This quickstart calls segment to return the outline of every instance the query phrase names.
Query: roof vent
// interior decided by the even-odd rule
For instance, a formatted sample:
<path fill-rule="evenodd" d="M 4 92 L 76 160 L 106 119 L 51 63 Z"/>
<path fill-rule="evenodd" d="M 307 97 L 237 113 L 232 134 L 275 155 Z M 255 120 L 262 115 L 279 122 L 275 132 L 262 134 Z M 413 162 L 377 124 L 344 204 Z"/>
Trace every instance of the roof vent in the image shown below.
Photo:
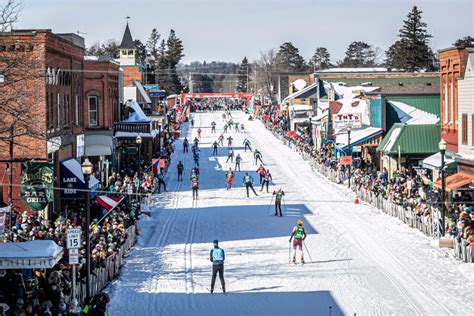
<path fill-rule="evenodd" d="M 432 86 L 432 83 L 431 82 L 427 82 L 426 85 L 428 86 Z"/>
<path fill-rule="evenodd" d="M 403 86 L 405 84 L 402 82 L 397 83 L 400 85 L 398 86 Z"/>

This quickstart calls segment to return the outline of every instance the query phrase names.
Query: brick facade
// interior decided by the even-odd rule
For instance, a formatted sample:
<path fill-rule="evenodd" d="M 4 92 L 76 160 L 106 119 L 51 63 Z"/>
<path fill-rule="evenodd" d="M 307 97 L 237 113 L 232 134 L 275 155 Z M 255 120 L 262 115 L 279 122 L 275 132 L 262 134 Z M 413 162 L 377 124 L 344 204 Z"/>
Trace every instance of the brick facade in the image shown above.
<path fill-rule="evenodd" d="M 30 158 L 41 160 L 52 159 L 55 163 L 55 171 L 57 172 L 60 160 L 73 156 L 74 152 L 74 135 L 82 132 L 82 117 L 83 71 L 84 48 L 76 45 L 57 34 L 53 33 L 49 30 L 17 30 L 13 32 L 0 33 L 0 52 L 3 64 L 0 68 L 4 68 L 6 63 L 11 65 L 13 60 L 21 55 L 21 60 L 25 65 L 12 67 L 17 73 L 10 76 L 5 74 L 5 82 L 2 87 L 2 95 L 19 93 L 27 95 L 20 104 L 29 108 L 28 112 L 21 115 L 22 120 L 27 120 L 29 126 L 35 137 L 23 136 L 14 138 L 13 159 Z M 20 201 L 20 176 L 21 170 L 20 163 L 14 162 L 13 167 L 13 201 L 17 209 L 24 209 L 24 205 Z M 3 187 L 9 187 L 9 173 L 6 169 L 6 163 L 2 162 L 0 166 L 0 179 Z M 9 146 L 8 142 L 0 142 L 0 160 L 10 160 Z M 52 138 L 61 139 L 61 146 L 55 153 L 48 153 L 48 141 Z M 8 202 L 8 189 L 3 189 L 3 202 Z M 13 82 L 15 76 L 22 79 L 13 85 L 8 86 L 9 82 Z M 19 45 L 18 49 L 9 49 L 13 45 Z M 11 120 L 15 117 L 9 116 L 5 120 Z M 1 105 L 10 104 L 12 101 L 7 101 Z"/>
<path fill-rule="evenodd" d="M 441 107 L 441 136 L 447 143 L 447 150 L 449 151 L 458 152 L 458 147 L 458 79 L 464 76 L 465 67 L 468 54 L 466 50 L 462 48 L 451 48 L 439 51 L 440 69 L 440 85 Z"/>
<path fill-rule="evenodd" d="M 113 123 L 119 121 L 119 97 L 118 84 L 119 64 L 111 60 L 86 60 L 84 64 L 84 95 L 83 104 L 85 105 L 83 113 L 84 129 L 100 129 L 113 130 Z M 89 110 L 88 112 L 89 97 L 97 97 L 98 103 L 98 110 L 97 125 L 93 126 L 89 126 Z"/>

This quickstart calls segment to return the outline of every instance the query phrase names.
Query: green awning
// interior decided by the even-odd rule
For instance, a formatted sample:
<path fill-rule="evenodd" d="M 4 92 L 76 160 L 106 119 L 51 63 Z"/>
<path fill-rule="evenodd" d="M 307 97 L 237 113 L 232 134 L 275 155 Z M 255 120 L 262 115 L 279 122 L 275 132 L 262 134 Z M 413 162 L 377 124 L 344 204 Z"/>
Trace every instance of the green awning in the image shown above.
<path fill-rule="evenodd" d="M 439 151 L 438 145 L 440 140 L 440 125 L 436 124 L 411 124 L 409 125 L 401 123 L 396 123 L 391 128 L 377 148 L 377 151 L 380 151 L 387 155 L 394 155 L 400 153 L 401 155 L 414 154 L 427 154 L 427 155 L 435 153 Z"/>

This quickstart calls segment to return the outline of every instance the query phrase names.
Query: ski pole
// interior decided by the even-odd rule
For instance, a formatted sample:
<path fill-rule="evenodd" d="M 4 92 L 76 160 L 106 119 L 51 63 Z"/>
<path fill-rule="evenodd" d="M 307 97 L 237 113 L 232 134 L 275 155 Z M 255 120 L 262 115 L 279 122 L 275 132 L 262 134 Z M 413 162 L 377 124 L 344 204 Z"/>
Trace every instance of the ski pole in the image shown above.
<path fill-rule="evenodd" d="M 270 210 L 273 200 L 273 196 L 272 194 L 271 200 L 266 212 L 267 216 L 269 214 Z"/>
<path fill-rule="evenodd" d="M 291 239 L 289 242 L 289 263 L 291 263 Z"/>
<path fill-rule="evenodd" d="M 311 262 L 314 263 L 312 259 L 309 251 L 305 243 L 304 242 L 303 240 L 303 244 L 306 250 L 306 252 L 307 252 Z"/>
<path fill-rule="evenodd" d="M 286 217 L 288 214 L 287 212 L 286 201 L 283 195 L 282 199 L 283 203 L 284 208 L 283 206 L 284 211 L 285 212 L 283 212 Z"/>

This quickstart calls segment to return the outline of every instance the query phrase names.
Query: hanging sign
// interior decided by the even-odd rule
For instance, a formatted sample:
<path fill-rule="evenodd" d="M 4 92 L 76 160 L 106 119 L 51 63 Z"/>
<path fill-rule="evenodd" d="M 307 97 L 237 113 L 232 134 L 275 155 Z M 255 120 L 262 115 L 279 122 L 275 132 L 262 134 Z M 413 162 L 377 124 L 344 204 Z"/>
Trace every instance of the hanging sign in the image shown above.
<path fill-rule="evenodd" d="M 30 210 L 43 210 L 53 199 L 53 181 L 54 183 L 53 167 L 53 163 L 37 162 L 22 162 L 21 179 L 21 198 L 27 205 Z"/>

